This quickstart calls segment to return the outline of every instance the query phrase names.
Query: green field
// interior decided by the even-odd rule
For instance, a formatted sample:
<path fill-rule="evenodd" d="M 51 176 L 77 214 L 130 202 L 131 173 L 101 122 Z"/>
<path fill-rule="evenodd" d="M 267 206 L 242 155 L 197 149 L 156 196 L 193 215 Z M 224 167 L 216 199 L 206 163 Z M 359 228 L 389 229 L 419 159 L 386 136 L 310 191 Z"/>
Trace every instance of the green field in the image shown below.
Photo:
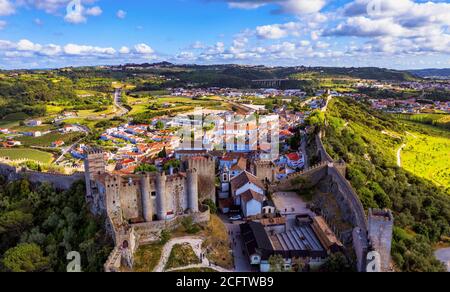
<path fill-rule="evenodd" d="M 58 132 L 53 132 L 46 135 L 39 137 L 31 137 L 27 136 L 19 137 L 16 139 L 19 141 L 25 146 L 51 147 L 52 142 L 54 142 L 60 140 L 64 141 L 66 145 L 67 145 L 74 142 L 84 135 L 83 134 L 78 132 L 72 133 L 62 134 Z"/>
<path fill-rule="evenodd" d="M 403 150 L 401 155 L 403 168 L 423 178 L 429 179 L 438 185 L 448 188 L 450 187 L 450 132 L 432 126 L 420 125 L 414 123 L 414 128 L 421 129 L 423 131 L 412 132 L 408 132 L 405 141 L 406 146 Z"/>
<path fill-rule="evenodd" d="M 19 126 L 20 122 L 25 120 L 30 117 L 24 113 L 15 113 L 7 115 L 1 119 L 0 120 L 0 127 L 5 128 L 10 128 Z"/>
<path fill-rule="evenodd" d="M 434 114 L 416 114 L 412 115 L 408 114 L 401 114 L 393 115 L 397 118 L 405 120 L 419 123 L 423 124 L 432 125 L 445 128 L 450 130 L 450 114 L 440 114 L 436 113 Z"/>
<path fill-rule="evenodd" d="M 49 153 L 32 149 L 0 149 L 0 157 L 4 158 L 8 157 L 11 160 L 27 159 L 36 161 L 44 163 L 51 163 L 53 159 L 53 156 Z"/>

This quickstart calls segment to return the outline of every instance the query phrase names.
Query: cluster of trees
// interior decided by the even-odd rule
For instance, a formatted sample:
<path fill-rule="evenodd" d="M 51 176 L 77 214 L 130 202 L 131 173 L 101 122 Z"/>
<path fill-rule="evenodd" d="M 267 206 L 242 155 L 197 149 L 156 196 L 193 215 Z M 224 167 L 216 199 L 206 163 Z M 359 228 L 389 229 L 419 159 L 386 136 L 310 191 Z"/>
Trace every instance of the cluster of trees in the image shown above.
<path fill-rule="evenodd" d="M 392 255 L 397 265 L 401 270 L 414 272 L 423 271 L 443 271 L 443 265 L 434 258 L 432 245 L 450 234 L 450 199 L 443 188 L 438 187 L 432 183 L 403 170 L 396 165 L 392 149 L 402 142 L 397 139 L 380 133 L 384 131 L 392 131 L 401 132 L 405 130 L 395 121 L 384 115 L 372 111 L 367 107 L 348 99 L 340 99 L 332 102 L 327 115 L 327 121 L 325 145 L 330 154 L 336 159 L 341 158 L 345 160 L 349 166 L 347 176 L 358 193 L 365 208 L 389 208 L 393 210 L 395 215 L 395 225 Z"/>
<path fill-rule="evenodd" d="M 68 262 L 66 258 L 69 252 L 76 251 L 81 254 L 81 267 L 83 271 L 103 271 L 103 265 L 112 249 L 112 239 L 104 232 L 104 219 L 94 217 L 90 214 L 85 201 L 85 187 L 83 182 L 75 183 L 70 190 L 62 192 L 56 190 L 48 184 L 33 185 L 25 179 L 19 181 L 9 182 L 0 176 L 0 271 L 25 272 L 50 271 L 65 272 Z"/>
<path fill-rule="evenodd" d="M 7 78 L 0 80 L 0 101 L 3 101 L 3 104 L 0 108 L 0 115 L 6 115 L 11 113 L 22 112 L 32 116 L 42 116 L 46 114 L 45 105 L 49 104 L 58 105 L 70 106 L 77 110 L 88 109 L 94 109 L 100 106 L 105 106 L 111 104 L 111 98 L 102 94 L 91 94 L 80 97 L 76 94 L 76 89 L 80 89 L 78 85 L 70 79 L 62 78 L 55 79 L 48 76 L 33 75 L 33 78 Z M 111 86 L 109 82 L 109 91 L 111 91 Z"/>

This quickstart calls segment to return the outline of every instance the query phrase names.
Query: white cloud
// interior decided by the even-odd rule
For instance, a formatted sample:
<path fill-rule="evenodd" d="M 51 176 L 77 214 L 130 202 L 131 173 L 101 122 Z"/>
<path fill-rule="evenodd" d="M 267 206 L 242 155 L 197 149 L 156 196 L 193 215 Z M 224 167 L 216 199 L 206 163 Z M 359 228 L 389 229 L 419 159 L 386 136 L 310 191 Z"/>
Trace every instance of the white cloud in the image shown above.
<path fill-rule="evenodd" d="M 124 19 L 126 16 L 127 14 L 128 13 L 123 10 L 118 10 L 116 14 L 116 16 L 120 19 Z"/>
<path fill-rule="evenodd" d="M 70 55 L 82 56 L 85 55 L 114 55 L 116 52 L 116 50 L 112 48 L 105 48 L 93 46 L 83 45 L 72 44 L 68 44 L 64 46 L 63 50 L 65 54 Z"/>
<path fill-rule="evenodd" d="M 125 46 L 124 46 L 120 48 L 119 53 L 122 54 L 129 54 L 131 50 L 127 47 Z"/>
<path fill-rule="evenodd" d="M 43 25 L 43 21 L 41 19 L 37 18 L 36 17 L 33 21 L 33 23 L 39 26 L 42 26 Z"/>
<path fill-rule="evenodd" d="M 87 20 L 88 19 L 84 16 L 82 11 L 76 11 L 66 14 L 66 16 L 64 18 L 65 21 L 69 23 L 76 24 L 78 24 L 85 23 Z"/>
<path fill-rule="evenodd" d="M 146 44 L 143 43 L 135 45 L 134 50 L 135 48 L 136 53 L 144 55 L 150 55 L 154 53 L 154 50 L 149 46 Z"/>
<path fill-rule="evenodd" d="M 86 15 L 93 16 L 99 16 L 103 13 L 102 9 L 98 6 L 93 6 L 95 7 L 88 8 L 86 11 Z"/>
<path fill-rule="evenodd" d="M 15 13 L 15 9 L 13 4 L 8 0 L 0 0 L 0 16 L 3 16 L 10 15 L 14 13 Z"/>
<path fill-rule="evenodd" d="M 298 36 L 299 32 L 301 26 L 300 23 L 294 22 L 288 22 L 290 23 L 282 24 L 276 24 L 270 25 L 260 26 L 256 28 L 256 35 L 261 38 L 266 39 L 278 39 L 286 37 L 290 35 L 293 35 Z"/>
<path fill-rule="evenodd" d="M 271 4 L 278 6 L 278 11 L 284 13 L 303 15 L 317 13 L 322 10 L 327 3 L 327 0 L 226 0 L 231 8 L 248 9 L 255 9 Z"/>

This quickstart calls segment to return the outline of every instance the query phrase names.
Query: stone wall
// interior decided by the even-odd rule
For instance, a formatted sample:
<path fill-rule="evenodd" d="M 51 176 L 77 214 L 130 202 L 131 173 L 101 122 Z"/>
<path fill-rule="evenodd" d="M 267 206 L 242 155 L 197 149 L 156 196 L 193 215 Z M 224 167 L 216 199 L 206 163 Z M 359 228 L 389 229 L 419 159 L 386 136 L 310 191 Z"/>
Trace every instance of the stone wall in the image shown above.
<path fill-rule="evenodd" d="M 111 226 L 115 241 L 115 247 L 109 256 L 104 266 L 105 272 L 118 272 L 122 271 L 122 267 L 131 266 L 134 264 L 133 257 L 139 246 L 151 243 L 160 240 L 160 235 L 163 230 L 173 230 L 181 226 L 184 218 L 191 217 L 194 223 L 205 223 L 210 221 L 210 209 L 203 205 L 204 211 L 196 213 L 183 215 L 170 220 L 165 220 L 142 223 L 138 224 L 126 225 L 119 228 Z M 127 248 L 123 247 L 125 242 L 127 243 Z"/>
<path fill-rule="evenodd" d="M 32 171 L 21 168 L 17 168 L 9 165 L 0 163 L 0 175 L 7 177 L 7 179 L 12 181 L 21 179 L 26 178 L 32 183 L 42 183 L 46 182 L 52 184 L 56 189 L 61 190 L 65 190 L 69 189 L 76 182 L 82 180 L 84 181 L 84 173 L 79 172 L 71 175 L 58 174 L 54 173 L 48 173 Z"/>

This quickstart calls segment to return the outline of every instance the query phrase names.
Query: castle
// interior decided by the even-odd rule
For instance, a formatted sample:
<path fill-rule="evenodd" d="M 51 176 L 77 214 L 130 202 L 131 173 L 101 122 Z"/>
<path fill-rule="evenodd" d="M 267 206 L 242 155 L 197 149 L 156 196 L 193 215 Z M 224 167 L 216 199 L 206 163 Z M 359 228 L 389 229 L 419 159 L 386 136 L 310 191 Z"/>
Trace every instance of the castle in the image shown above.
<path fill-rule="evenodd" d="M 185 161 L 186 168 L 184 172 L 175 172 L 171 170 L 169 174 L 163 173 L 142 173 L 130 175 L 123 175 L 106 172 L 104 153 L 100 150 L 90 150 L 86 152 L 85 166 L 86 196 L 92 210 L 96 214 L 105 214 L 114 219 L 114 223 L 119 225 L 123 223 L 131 224 L 173 219 L 180 215 L 199 212 L 199 202 L 208 199 L 215 201 L 215 194 L 214 183 L 210 184 L 215 178 L 215 161 L 210 158 L 198 157 L 190 158 Z M 200 189 L 204 190 L 200 196 Z"/>

